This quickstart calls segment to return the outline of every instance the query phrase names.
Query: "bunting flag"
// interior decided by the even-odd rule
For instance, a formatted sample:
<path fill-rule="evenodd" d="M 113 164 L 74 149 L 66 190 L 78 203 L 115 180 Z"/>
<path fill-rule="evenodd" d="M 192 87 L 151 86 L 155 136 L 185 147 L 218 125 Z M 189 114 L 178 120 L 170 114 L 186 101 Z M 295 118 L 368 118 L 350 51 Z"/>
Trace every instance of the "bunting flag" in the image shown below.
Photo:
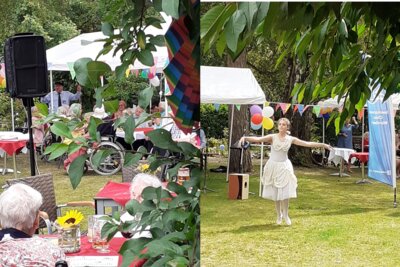
<path fill-rule="evenodd" d="M 315 106 L 313 106 L 313 113 L 318 117 L 320 117 L 320 113 L 321 107 L 317 105 Z"/>
<path fill-rule="evenodd" d="M 74 79 L 75 79 L 76 75 L 75 71 L 73 65 L 74 67 L 74 63 L 68 62 L 67 64 L 69 71 L 71 75 L 71 78 Z"/>
<path fill-rule="evenodd" d="M 365 109 L 363 107 L 358 113 L 358 119 L 361 120 L 363 118 Z"/>
<path fill-rule="evenodd" d="M 300 114 L 302 116 L 304 111 L 305 111 L 304 105 L 302 104 L 298 104 L 297 107 Z"/>
<path fill-rule="evenodd" d="M 276 103 L 275 110 L 275 111 L 279 111 L 278 110 L 280 107 L 280 103 L 278 103 L 277 105 Z"/>
<path fill-rule="evenodd" d="M 284 116 L 290 107 L 292 105 L 287 103 L 286 103 L 282 103 L 280 104 L 283 114 Z"/>
<path fill-rule="evenodd" d="M 293 114 L 296 113 L 297 109 L 298 111 L 298 106 L 296 103 L 293 108 Z"/>
<path fill-rule="evenodd" d="M 270 102 L 266 101 L 264 104 L 264 106 L 270 106 Z"/>
<path fill-rule="evenodd" d="M 170 89 L 172 94 L 166 98 L 174 114 L 174 120 L 178 127 L 185 133 L 191 133 L 193 123 L 200 120 L 200 60 L 199 55 L 200 47 L 197 40 L 195 44 L 189 39 L 191 29 L 189 29 L 193 24 L 188 16 L 185 16 L 173 21 L 165 35 L 165 39 L 167 45 L 170 62 L 164 71 Z M 191 1 L 192 6 L 198 11 L 199 9 L 199 0 Z"/>
<path fill-rule="evenodd" d="M 235 105 L 235 107 L 236 107 L 238 111 L 240 111 L 241 105 Z"/>
<path fill-rule="evenodd" d="M 221 104 L 214 104 L 214 107 L 217 112 L 219 111 L 220 105 Z"/>

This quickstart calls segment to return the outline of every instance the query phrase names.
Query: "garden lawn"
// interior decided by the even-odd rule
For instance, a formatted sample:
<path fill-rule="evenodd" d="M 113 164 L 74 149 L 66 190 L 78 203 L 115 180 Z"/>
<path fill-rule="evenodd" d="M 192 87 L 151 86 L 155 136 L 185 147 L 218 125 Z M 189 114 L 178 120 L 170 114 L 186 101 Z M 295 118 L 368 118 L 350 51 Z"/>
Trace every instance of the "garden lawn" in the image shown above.
<path fill-rule="evenodd" d="M 77 188 L 78 189 L 73 190 L 68 176 L 62 165 L 58 169 L 58 162 L 52 161 L 48 163 L 41 160 L 38 160 L 39 169 L 41 173 L 52 173 L 54 184 L 57 204 L 61 204 L 72 201 L 93 201 L 93 198 L 100 189 L 110 180 L 121 182 L 122 180 L 122 173 L 120 172 L 112 176 L 101 176 L 92 171 L 88 171 L 82 178 L 81 182 Z M 19 154 L 17 157 L 17 169 L 22 172 L 17 176 L 20 178 L 30 176 L 30 171 L 29 154 Z M 87 229 L 87 216 L 94 213 L 94 209 L 86 207 L 67 207 L 62 209 L 63 216 L 69 209 L 76 209 L 80 211 L 84 214 L 84 219 L 81 225 L 81 230 L 86 231 Z M 4 186 L 6 179 L 14 179 L 14 173 L 8 173 L 5 175 L 0 175 L 0 186 Z M 7 167 L 12 169 L 12 157 L 8 157 L 7 162 Z M 3 167 L 3 158 L 1 158 L 0 166 Z"/>
<path fill-rule="evenodd" d="M 227 196 L 228 186 L 225 173 L 209 173 L 207 187 L 218 191 L 202 193 L 201 198 L 201 266 L 344 266 L 400 266 L 400 253 L 398 253 L 400 244 L 400 208 L 393 208 L 393 191 L 391 187 L 373 180 L 373 184 L 355 184 L 361 177 L 361 169 L 354 169 L 351 177 L 330 176 L 329 174 L 337 172 L 336 168 L 295 168 L 295 173 L 298 178 L 298 197 L 290 201 L 289 215 L 292 220 L 292 226 L 276 225 L 276 215 L 273 201 L 258 198 L 259 178 L 259 164 L 250 175 L 250 191 L 257 193 L 246 200 L 228 200 Z M 210 164 L 210 168 L 215 168 L 221 164 Z"/>

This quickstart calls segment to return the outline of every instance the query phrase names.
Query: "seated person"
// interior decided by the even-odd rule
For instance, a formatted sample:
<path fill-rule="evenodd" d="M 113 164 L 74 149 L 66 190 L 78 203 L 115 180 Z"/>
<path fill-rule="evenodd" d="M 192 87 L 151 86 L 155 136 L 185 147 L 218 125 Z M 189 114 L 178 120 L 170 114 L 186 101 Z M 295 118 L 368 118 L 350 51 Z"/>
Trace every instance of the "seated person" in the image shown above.
<path fill-rule="evenodd" d="M 193 128 L 193 132 L 195 135 L 195 143 L 194 145 L 201 150 L 204 150 L 206 146 L 206 142 L 207 142 L 204 130 L 201 127 L 201 126 L 200 122 L 195 122 Z"/>
<path fill-rule="evenodd" d="M 155 176 L 143 173 L 138 173 L 133 179 L 131 183 L 130 189 L 130 193 L 131 199 L 136 199 L 140 204 L 143 200 L 142 195 L 143 190 L 147 187 L 153 187 L 155 188 L 162 187 L 161 181 Z M 148 227 L 143 231 L 139 231 L 138 227 L 131 230 L 134 233 L 132 237 L 134 239 L 140 238 L 142 237 L 151 238 L 151 234 L 148 230 L 150 229 Z M 129 221 L 134 220 L 139 221 L 141 217 L 140 213 L 135 215 L 136 216 L 132 216 L 127 212 L 121 216 L 121 221 Z"/>
<path fill-rule="evenodd" d="M 119 103 L 118 109 L 112 116 L 112 120 L 115 120 L 124 116 L 124 110 L 126 109 L 126 105 L 127 106 L 125 101 L 124 100 L 120 100 Z"/>
<path fill-rule="evenodd" d="M 13 184 L 0 195 L 0 223 L 2 227 L 0 231 L 0 266 L 45 266 L 54 267 L 57 260 L 65 260 L 65 254 L 60 248 L 49 241 L 45 239 L 37 237 L 32 237 L 39 225 L 39 210 L 43 201 L 42 195 L 36 190 L 25 184 Z"/>
<path fill-rule="evenodd" d="M 42 118 L 42 117 L 38 110 L 36 106 L 34 106 L 31 108 L 32 114 L 32 124 L 33 136 L 33 140 L 35 144 L 42 144 L 45 135 L 45 131 L 48 127 L 48 125 L 46 124 L 39 123 L 39 122 Z"/>

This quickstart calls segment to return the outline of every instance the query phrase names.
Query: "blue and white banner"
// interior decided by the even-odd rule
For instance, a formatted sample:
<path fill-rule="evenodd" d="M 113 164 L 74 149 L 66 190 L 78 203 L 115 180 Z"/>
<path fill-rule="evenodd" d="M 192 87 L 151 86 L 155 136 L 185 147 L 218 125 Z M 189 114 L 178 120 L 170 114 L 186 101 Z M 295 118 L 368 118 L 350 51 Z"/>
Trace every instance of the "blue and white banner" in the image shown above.
<path fill-rule="evenodd" d="M 369 134 L 369 153 L 368 172 L 368 176 L 383 183 L 396 187 L 396 168 L 395 163 L 396 157 L 395 153 L 394 134 L 395 134 L 394 127 L 393 109 L 390 96 L 385 102 L 382 102 L 383 96 L 381 95 L 376 98 L 374 102 L 369 101 L 367 102 L 368 108 Z"/>

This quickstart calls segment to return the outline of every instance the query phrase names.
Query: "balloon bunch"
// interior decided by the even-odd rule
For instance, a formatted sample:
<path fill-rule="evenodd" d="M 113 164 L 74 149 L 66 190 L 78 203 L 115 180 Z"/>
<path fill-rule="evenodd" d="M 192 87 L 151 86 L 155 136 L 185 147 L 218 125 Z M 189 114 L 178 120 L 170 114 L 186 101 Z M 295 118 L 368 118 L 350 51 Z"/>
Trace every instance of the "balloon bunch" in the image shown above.
<path fill-rule="evenodd" d="M 251 117 L 251 127 L 253 130 L 257 130 L 263 127 L 268 130 L 272 129 L 274 125 L 274 124 L 273 120 L 269 117 L 273 117 L 274 111 L 272 107 L 268 106 L 261 109 L 261 107 L 257 105 L 253 105 L 250 109 Z"/>

